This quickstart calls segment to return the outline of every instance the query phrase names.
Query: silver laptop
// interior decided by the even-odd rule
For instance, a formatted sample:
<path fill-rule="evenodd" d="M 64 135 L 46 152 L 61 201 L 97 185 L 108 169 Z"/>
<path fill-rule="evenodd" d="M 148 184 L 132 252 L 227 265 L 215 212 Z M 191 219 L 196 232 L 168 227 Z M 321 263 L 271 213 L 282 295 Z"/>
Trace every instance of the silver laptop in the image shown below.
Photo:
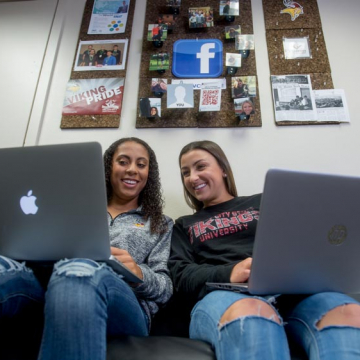
<path fill-rule="evenodd" d="M 137 283 L 142 281 L 126 267 L 111 256 L 109 234 L 107 219 L 107 204 L 102 151 L 99 143 L 85 143 L 0 149 L 0 254 L 20 261 L 52 262 L 65 258 L 86 258 L 105 262 L 128 281 Z"/>
<path fill-rule="evenodd" d="M 251 275 L 247 284 L 230 284 L 206 283 L 210 289 L 217 288 L 260 295 L 271 294 L 308 294 L 326 291 L 334 291 L 355 294 L 360 292 L 360 177 L 353 177 L 272 169 L 267 172 L 260 208 L 260 217 L 257 227 L 254 246 Z"/>

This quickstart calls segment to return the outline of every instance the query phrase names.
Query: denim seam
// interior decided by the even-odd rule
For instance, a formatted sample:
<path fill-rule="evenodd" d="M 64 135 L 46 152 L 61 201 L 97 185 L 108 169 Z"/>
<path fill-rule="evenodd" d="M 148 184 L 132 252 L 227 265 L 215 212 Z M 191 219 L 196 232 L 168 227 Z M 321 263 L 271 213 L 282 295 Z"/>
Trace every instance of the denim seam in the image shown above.
<path fill-rule="evenodd" d="M 199 312 L 197 313 L 202 314 L 202 316 L 206 317 L 212 321 L 210 322 L 214 322 L 212 317 L 210 316 L 209 315 L 207 312 L 200 310 L 197 311 Z M 218 339 L 220 340 L 220 332 L 218 335 Z M 214 346 L 214 344 L 211 345 Z M 198 332 L 198 329 L 197 330 Z"/>
<path fill-rule="evenodd" d="M 308 329 L 308 331 L 311 335 L 312 340 L 316 347 L 317 355 L 317 359 L 321 358 L 320 357 L 320 352 L 319 348 L 318 343 L 316 340 L 316 337 L 310 326 L 305 322 L 302 320 L 298 318 L 293 317 L 289 317 L 288 320 L 291 320 L 296 321 L 302 324 L 304 327 Z M 316 327 L 315 330 L 315 331 L 319 331 Z"/>
<path fill-rule="evenodd" d="M 283 322 L 280 323 L 280 324 L 272 319 L 273 316 L 269 318 L 253 314 L 248 314 L 250 315 L 241 316 L 234 319 L 230 321 L 226 322 L 222 324 L 219 321 L 218 324 L 218 330 L 220 331 L 226 326 L 231 324 L 236 321 L 240 321 L 242 325 L 245 319 L 261 319 L 275 324 L 281 327 L 283 326 Z"/>
<path fill-rule="evenodd" d="M 14 297 L 19 298 L 17 297 L 22 297 L 27 298 L 38 303 L 43 303 L 43 301 L 40 301 L 36 298 L 30 295 L 25 294 L 21 294 L 15 293 L 16 294 L 11 294 L 1 301 L 0 302 L 1 305 L 3 303 Z"/>

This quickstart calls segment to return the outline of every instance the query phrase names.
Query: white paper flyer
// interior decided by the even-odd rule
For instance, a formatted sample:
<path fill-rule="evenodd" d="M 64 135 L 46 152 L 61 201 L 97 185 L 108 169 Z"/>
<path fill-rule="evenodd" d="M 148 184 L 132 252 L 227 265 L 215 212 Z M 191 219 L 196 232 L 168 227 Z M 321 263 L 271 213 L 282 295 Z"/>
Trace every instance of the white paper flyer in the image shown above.
<path fill-rule="evenodd" d="M 123 33 L 125 32 L 128 15 L 130 4 L 130 0 L 95 0 L 89 25 L 88 34 L 110 34 Z"/>

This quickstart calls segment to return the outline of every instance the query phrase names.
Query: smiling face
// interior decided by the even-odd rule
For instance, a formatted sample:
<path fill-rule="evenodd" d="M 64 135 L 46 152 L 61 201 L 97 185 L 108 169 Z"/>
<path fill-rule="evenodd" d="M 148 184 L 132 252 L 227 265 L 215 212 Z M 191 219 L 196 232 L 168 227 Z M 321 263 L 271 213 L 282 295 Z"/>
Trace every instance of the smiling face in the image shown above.
<path fill-rule="evenodd" d="M 181 158 L 180 164 L 184 185 L 190 194 L 203 203 L 205 207 L 215 205 L 229 200 L 233 198 L 229 193 L 226 187 L 224 179 L 225 174 L 223 170 L 219 165 L 215 157 L 205 150 L 195 149 L 184 154 Z"/>
<path fill-rule="evenodd" d="M 137 208 L 139 205 L 138 201 L 140 193 L 146 185 L 149 173 L 149 156 L 148 152 L 144 146 L 133 141 L 128 141 L 121 144 L 117 149 L 114 154 L 112 162 L 112 170 L 110 180 L 113 191 L 110 203 L 129 204 L 133 208 Z"/>
<path fill-rule="evenodd" d="M 249 103 L 251 102 L 247 102 L 247 101 L 243 103 L 242 108 L 243 112 L 247 115 L 249 115 L 253 110 L 253 106 Z"/>

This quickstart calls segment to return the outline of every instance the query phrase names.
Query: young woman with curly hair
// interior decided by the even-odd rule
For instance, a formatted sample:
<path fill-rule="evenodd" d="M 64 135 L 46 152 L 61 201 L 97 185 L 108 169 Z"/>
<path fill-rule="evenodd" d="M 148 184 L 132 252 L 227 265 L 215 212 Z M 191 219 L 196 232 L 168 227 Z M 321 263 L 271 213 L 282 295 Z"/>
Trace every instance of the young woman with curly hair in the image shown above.
<path fill-rule="evenodd" d="M 30 311 L 44 307 L 44 330 L 38 359 L 102 360 L 106 358 L 106 336 L 125 335 L 148 336 L 152 317 L 157 311 L 159 305 L 167 302 L 172 294 L 172 286 L 167 265 L 173 221 L 162 213 L 163 204 L 157 160 L 153 151 L 144 141 L 136 138 L 125 138 L 117 141 L 109 147 L 104 156 L 105 173 L 108 202 L 108 219 L 110 238 L 111 253 L 137 275 L 143 281 L 139 283 L 128 283 L 104 263 L 82 258 L 61 260 L 54 265 L 54 269 L 47 287 L 46 294 L 33 272 L 24 265 L 0 255 L 0 316 L 14 316 L 10 311 L 20 313 L 23 309 Z"/>

